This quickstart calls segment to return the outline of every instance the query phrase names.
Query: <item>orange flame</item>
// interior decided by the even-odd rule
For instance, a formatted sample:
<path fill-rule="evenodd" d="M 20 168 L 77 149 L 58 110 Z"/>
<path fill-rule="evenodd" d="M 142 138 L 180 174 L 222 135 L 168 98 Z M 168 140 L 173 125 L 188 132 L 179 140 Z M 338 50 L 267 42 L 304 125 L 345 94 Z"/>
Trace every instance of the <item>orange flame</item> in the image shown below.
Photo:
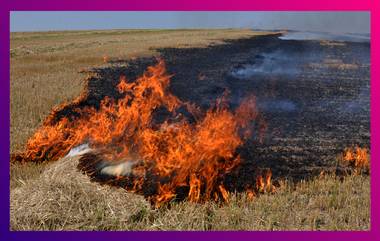
<path fill-rule="evenodd" d="M 125 76 L 121 76 L 117 89 L 124 97 L 116 101 L 108 97 L 103 99 L 99 108 L 87 107 L 78 110 L 79 117 L 71 118 L 65 117 L 53 124 L 46 122 L 27 143 L 27 147 L 22 159 L 34 161 L 56 160 L 68 153 L 71 148 L 83 143 L 89 143 L 92 149 L 103 150 L 103 158 L 108 161 L 133 160 L 142 162 L 133 170 L 134 176 L 134 184 L 130 191 L 141 192 L 145 178 L 148 172 L 154 175 L 157 181 L 157 191 L 151 195 L 150 200 L 157 204 L 165 203 L 175 198 L 178 187 L 188 187 L 188 199 L 194 202 L 205 201 L 217 196 L 227 202 L 229 194 L 222 184 L 224 175 L 240 163 L 240 157 L 234 152 L 252 132 L 252 125 L 257 117 L 255 98 L 251 96 L 245 99 L 235 111 L 230 111 L 226 105 L 226 95 L 219 99 L 216 105 L 203 113 L 194 104 L 182 102 L 168 91 L 171 76 L 166 73 L 165 63 L 161 59 L 156 66 L 149 67 L 146 72 L 134 82 L 128 82 Z M 171 114 L 165 121 L 157 124 L 154 120 L 154 113 L 161 108 L 167 109 Z M 183 107 L 195 117 L 196 122 L 191 122 L 183 115 L 178 112 L 179 107 Z M 265 181 L 258 189 L 262 190 L 270 185 L 271 174 L 267 174 Z"/>
<path fill-rule="evenodd" d="M 229 194 L 227 190 L 225 189 L 223 185 L 219 185 L 218 188 L 219 186 L 219 190 L 221 194 L 224 201 L 228 202 L 229 198 Z"/>
<path fill-rule="evenodd" d="M 103 58 L 103 63 L 108 63 L 109 61 L 109 57 L 106 55 L 104 55 Z"/>
<path fill-rule="evenodd" d="M 276 189 L 274 185 L 272 183 L 272 171 L 269 169 L 262 174 L 264 175 L 258 175 L 256 178 L 256 190 L 261 193 L 274 193 Z"/>
<path fill-rule="evenodd" d="M 368 171 L 370 164 L 370 160 L 367 148 L 362 148 L 357 146 L 354 148 L 346 148 L 343 154 L 343 160 L 346 164 L 347 163 L 357 169 L 367 169 Z"/>
<path fill-rule="evenodd" d="M 260 192 L 264 192 L 265 188 L 264 181 L 263 182 L 263 178 L 261 175 L 257 177 L 256 180 L 256 190 Z"/>
<path fill-rule="evenodd" d="M 191 174 L 190 179 L 190 183 L 189 181 L 190 188 L 189 192 L 188 197 L 190 201 L 196 202 L 200 199 L 201 187 L 201 181 L 194 175 L 196 174 Z"/>
<path fill-rule="evenodd" d="M 247 198 L 249 201 L 253 201 L 254 200 L 256 196 L 255 192 L 251 189 L 247 189 L 246 193 L 247 197 Z"/>

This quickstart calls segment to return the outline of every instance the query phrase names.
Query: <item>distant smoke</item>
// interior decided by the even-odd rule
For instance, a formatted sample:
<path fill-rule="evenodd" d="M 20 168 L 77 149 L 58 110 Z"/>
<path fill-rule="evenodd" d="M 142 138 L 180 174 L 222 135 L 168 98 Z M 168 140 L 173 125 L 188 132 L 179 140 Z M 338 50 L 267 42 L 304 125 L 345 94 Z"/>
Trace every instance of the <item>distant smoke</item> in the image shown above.
<path fill-rule="evenodd" d="M 231 75 L 236 78 L 241 79 L 248 79 L 255 76 L 262 75 L 267 76 L 272 75 L 270 76 L 282 75 L 280 76 L 289 75 L 296 75 L 299 71 L 298 60 L 294 54 L 285 53 L 284 51 L 279 50 L 274 52 L 269 53 L 265 53 L 254 56 L 254 58 L 250 60 L 250 62 L 236 67 L 232 70 Z M 299 56 L 302 57 L 304 60 L 304 56 Z"/>
<path fill-rule="evenodd" d="M 313 51 L 304 52 L 304 51 L 299 52 L 279 50 L 274 51 L 261 53 L 251 57 L 248 62 L 234 66 L 230 74 L 235 78 L 242 79 L 250 79 L 257 76 L 266 77 L 279 77 L 277 76 L 286 77 L 294 77 L 302 71 L 305 64 L 311 62 L 320 61 L 321 57 L 320 53 Z"/>
<path fill-rule="evenodd" d="M 272 100 L 259 100 L 258 102 L 258 106 L 260 110 L 264 110 L 266 112 L 293 112 L 298 110 L 298 106 L 293 101 L 286 99 L 276 99 Z"/>

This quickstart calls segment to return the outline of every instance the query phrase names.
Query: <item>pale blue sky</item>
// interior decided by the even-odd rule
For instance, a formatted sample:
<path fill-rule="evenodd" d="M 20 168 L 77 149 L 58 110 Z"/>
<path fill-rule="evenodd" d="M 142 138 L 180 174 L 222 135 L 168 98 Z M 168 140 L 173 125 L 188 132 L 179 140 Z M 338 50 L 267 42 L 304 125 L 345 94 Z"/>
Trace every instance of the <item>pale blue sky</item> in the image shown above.
<path fill-rule="evenodd" d="M 119 12 L 103 11 L 99 12 L 91 11 L 84 12 L 80 11 L 75 12 L 71 11 L 45 11 L 41 12 L 31 11 L 12 11 L 10 19 L 10 28 L 12 32 L 17 31 L 36 31 L 69 30 L 104 29 L 121 29 L 156 28 L 172 29 L 179 28 L 249 28 L 272 29 L 286 29 L 318 31 L 341 33 L 369 33 L 370 29 L 370 12 L 269 12 L 265 11 L 257 12 Z"/>

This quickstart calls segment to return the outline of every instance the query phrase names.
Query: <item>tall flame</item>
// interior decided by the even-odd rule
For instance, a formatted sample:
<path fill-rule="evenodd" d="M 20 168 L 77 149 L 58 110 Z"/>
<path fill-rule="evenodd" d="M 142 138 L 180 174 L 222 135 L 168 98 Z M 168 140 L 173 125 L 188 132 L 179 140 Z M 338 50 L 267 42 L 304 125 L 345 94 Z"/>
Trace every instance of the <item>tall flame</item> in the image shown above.
<path fill-rule="evenodd" d="M 34 161 L 56 160 L 66 154 L 74 147 L 83 143 L 89 143 L 91 149 L 97 150 L 101 153 L 103 159 L 111 163 L 129 162 L 133 161 L 138 164 L 132 166 L 133 186 L 126 188 L 140 193 L 148 176 L 154 176 L 156 191 L 149 197 L 154 203 L 159 204 L 167 202 L 176 197 L 179 188 L 186 187 L 188 200 L 195 202 L 220 198 L 226 201 L 228 197 L 228 193 L 223 185 L 223 177 L 240 163 L 240 157 L 236 153 L 236 149 L 243 144 L 244 140 L 252 135 L 253 124 L 257 117 L 255 98 L 251 96 L 243 100 L 240 106 L 234 111 L 228 110 L 225 95 L 218 99 L 215 105 L 204 113 L 193 104 L 183 102 L 168 91 L 171 76 L 167 74 L 164 61 L 160 60 L 157 65 L 149 67 L 136 81 L 130 82 L 122 75 L 116 88 L 123 97 L 117 100 L 108 97 L 103 99 L 99 108 L 87 107 L 76 110 L 79 114 L 75 117 L 65 117 L 53 124 L 42 126 L 27 143 L 27 147 L 22 159 Z M 158 121 L 154 118 L 160 109 L 166 109 L 170 114 L 162 121 Z M 114 169 L 120 174 L 124 166 L 121 165 Z"/>

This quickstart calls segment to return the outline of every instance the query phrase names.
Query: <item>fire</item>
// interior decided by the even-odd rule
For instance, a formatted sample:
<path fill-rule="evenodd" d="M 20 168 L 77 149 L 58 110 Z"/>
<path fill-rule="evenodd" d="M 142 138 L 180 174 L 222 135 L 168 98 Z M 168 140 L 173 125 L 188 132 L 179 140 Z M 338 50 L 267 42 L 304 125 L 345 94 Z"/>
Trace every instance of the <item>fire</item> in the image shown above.
<path fill-rule="evenodd" d="M 106 55 L 104 55 L 103 58 L 103 63 L 108 63 L 109 61 L 109 57 Z"/>
<path fill-rule="evenodd" d="M 358 146 L 354 147 L 356 148 L 346 148 L 343 154 L 343 161 L 353 167 L 359 170 L 366 169 L 364 170 L 369 170 L 370 162 L 369 154 L 367 148 L 362 148 Z"/>
<path fill-rule="evenodd" d="M 227 190 L 225 189 L 223 185 L 219 185 L 218 188 L 219 186 L 219 190 L 223 199 L 224 200 L 228 202 L 229 198 L 229 194 Z"/>
<path fill-rule="evenodd" d="M 253 201 L 254 200 L 256 196 L 254 191 L 252 189 L 248 189 L 246 192 L 247 198 L 249 201 Z"/>
<path fill-rule="evenodd" d="M 194 175 L 196 174 L 191 174 L 189 183 L 190 189 L 188 195 L 188 199 L 191 201 L 195 201 L 195 202 L 199 200 L 200 199 L 201 187 L 201 181 Z"/>
<path fill-rule="evenodd" d="M 276 186 L 272 185 L 272 172 L 270 169 L 266 171 L 261 175 L 258 175 L 256 178 L 256 188 L 257 192 L 262 193 L 271 193 L 275 192 L 275 187 Z"/>
<path fill-rule="evenodd" d="M 123 98 L 116 100 L 110 97 L 103 98 L 99 108 L 89 107 L 75 110 L 77 115 L 64 117 L 56 121 L 46 121 L 27 143 L 26 151 L 19 157 L 25 161 L 39 162 L 49 160 L 56 160 L 64 156 L 73 148 L 86 142 L 92 150 L 96 150 L 96 155 L 106 167 L 95 166 L 92 172 L 82 169 L 90 175 L 104 174 L 127 180 L 126 190 L 147 195 L 151 202 L 158 206 L 177 198 L 179 191 L 185 192 L 188 200 L 198 202 L 214 199 L 228 201 L 229 195 L 223 184 L 225 175 L 242 162 L 235 150 L 252 136 L 258 114 L 254 97 L 250 96 L 243 100 L 240 106 L 233 111 L 228 108 L 226 94 L 217 100 L 215 105 L 204 112 L 193 104 L 182 101 L 168 91 L 171 76 L 167 74 L 164 61 L 160 60 L 157 65 L 149 67 L 144 74 L 133 82 L 128 81 L 125 76 L 120 76 L 120 82 L 116 87 Z M 82 167 L 88 167 L 94 161 L 95 155 L 86 153 L 80 160 Z M 259 190 L 271 188 L 271 173 L 266 173 Z M 167 110 L 165 116 L 158 111 L 162 109 Z M 146 193 L 147 185 L 154 191 Z M 49 118 L 55 114 L 54 110 Z"/>

